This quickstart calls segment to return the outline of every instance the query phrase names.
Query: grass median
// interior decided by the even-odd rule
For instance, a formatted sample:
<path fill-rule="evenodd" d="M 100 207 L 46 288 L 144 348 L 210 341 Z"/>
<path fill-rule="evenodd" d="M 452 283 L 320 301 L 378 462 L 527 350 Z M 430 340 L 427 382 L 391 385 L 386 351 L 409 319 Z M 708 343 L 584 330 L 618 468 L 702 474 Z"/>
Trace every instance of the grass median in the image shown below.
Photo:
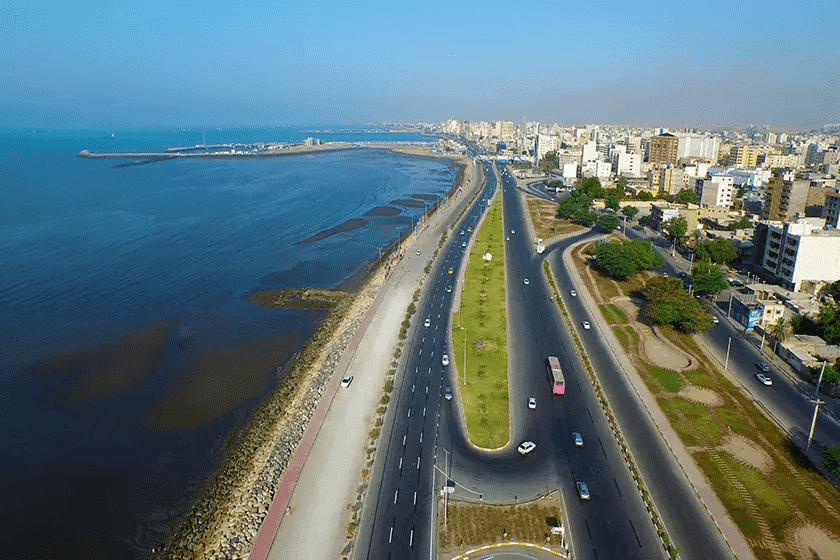
<path fill-rule="evenodd" d="M 468 260 L 461 297 L 461 306 L 453 315 L 453 365 L 457 374 L 469 438 L 473 444 L 486 448 L 500 448 L 509 441 L 509 395 L 508 391 L 503 227 L 500 196 L 488 210 L 488 215 L 477 233 Z M 489 261 L 482 258 L 488 253 L 493 257 Z"/>

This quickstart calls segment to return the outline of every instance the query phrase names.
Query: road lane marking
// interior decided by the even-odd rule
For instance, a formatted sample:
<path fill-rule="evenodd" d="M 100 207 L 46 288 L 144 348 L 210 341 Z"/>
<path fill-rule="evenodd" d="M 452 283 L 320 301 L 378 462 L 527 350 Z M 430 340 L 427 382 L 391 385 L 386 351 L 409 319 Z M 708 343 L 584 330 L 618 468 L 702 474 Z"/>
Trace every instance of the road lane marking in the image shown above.
<path fill-rule="evenodd" d="M 398 470 L 400 470 L 402 469 L 403 457 L 400 457 L 399 463 Z"/>
<path fill-rule="evenodd" d="M 416 508 L 417 498 L 417 493 L 418 492 L 414 491 L 414 504 L 413 504 Z"/>
<path fill-rule="evenodd" d="M 392 543 L 393 529 L 394 529 L 393 524 L 390 529 L 388 543 L 390 544 Z"/>
<path fill-rule="evenodd" d="M 410 418 L 411 414 L 411 408 L 408 409 L 407 417 Z"/>
<path fill-rule="evenodd" d="M 421 431 L 420 438 L 419 437 L 419 441 L 422 445 L 423 439 L 423 431 Z"/>
<path fill-rule="evenodd" d="M 418 456 L 417 461 L 417 469 L 419 470 L 421 458 L 422 457 Z"/>
<path fill-rule="evenodd" d="M 426 407 L 424 407 L 423 410 L 423 417 L 427 416 L 426 415 Z"/>
<path fill-rule="evenodd" d="M 399 490 L 395 490 L 394 503 L 396 506 L 398 499 L 398 494 Z"/>
<path fill-rule="evenodd" d="M 403 446 L 405 446 L 406 442 L 406 440 L 407 434 L 404 434 L 403 441 Z"/>
<path fill-rule="evenodd" d="M 410 532 L 410 540 L 409 544 L 410 548 L 413 548 L 413 542 L 414 528 L 412 528 Z"/>
<path fill-rule="evenodd" d="M 415 386 L 413 383 L 412 386 L 411 392 L 414 393 L 415 391 Z"/>

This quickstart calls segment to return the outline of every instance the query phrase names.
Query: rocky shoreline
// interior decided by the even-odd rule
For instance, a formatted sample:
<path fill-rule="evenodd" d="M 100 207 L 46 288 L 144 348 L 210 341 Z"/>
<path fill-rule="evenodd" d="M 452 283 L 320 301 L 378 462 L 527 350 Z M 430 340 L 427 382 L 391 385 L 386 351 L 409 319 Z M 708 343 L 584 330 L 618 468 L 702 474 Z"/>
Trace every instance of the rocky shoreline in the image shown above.
<path fill-rule="evenodd" d="M 309 423 L 310 419 L 331 379 L 335 368 L 384 281 L 384 271 L 379 267 L 358 292 L 338 302 L 297 357 L 280 383 L 263 401 L 198 503 L 162 553 L 164 558 L 175 560 L 202 558 L 217 560 L 248 558 L 251 547 L 270 505 L 282 475 Z"/>

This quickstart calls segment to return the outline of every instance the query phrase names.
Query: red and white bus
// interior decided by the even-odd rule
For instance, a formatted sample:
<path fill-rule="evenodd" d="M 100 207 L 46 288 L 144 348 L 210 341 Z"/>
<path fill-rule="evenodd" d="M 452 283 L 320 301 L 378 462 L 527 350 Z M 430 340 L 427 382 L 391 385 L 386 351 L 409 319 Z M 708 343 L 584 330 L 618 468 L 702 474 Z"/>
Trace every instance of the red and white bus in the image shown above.
<path fill-rule="evenodd" d="M 553 394 L 565 394 L 565 378 L 560 366 L 559 358 L 550 355 L 547 359 L 548 367 L 551 375 L 553 387 Z"/>

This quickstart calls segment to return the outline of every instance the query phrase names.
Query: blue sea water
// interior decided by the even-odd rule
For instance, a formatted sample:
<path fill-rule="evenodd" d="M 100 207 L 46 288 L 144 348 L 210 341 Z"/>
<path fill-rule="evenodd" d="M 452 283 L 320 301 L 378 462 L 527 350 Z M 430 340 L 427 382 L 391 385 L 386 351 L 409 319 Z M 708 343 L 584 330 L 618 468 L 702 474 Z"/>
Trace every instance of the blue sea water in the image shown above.
<path fill-rule="evenodd" d="M 179 159 L 119 168 L 119 160 L 77 159 L 78 151 L 149 151 L 204 142 L 297 142 L 309 135 L 327 141 L 432 141 L 415 133 L 267 128 L 216 130 L 62 131 L 0 130 L 0 182 L 3 200 L 0 226 L 0 446 L 7 451 L 0 472 L 6 488 L 0 522 L 1 554 L 17 558 L 145 558 L 151 547 L 167 541 L 255 407 L 282 375 L 282 368 L 313 332 L 324 312 L 259 309 L 244 297 L 254 290 L 278 287 L 339 287 L 362 275 L 370 262 L 415 224 L 425 208 L 394 201 L 433 199 L 447 195 L 457 170 L 449 162 L 370 148 L 259 159 Z M 366 225 L 309 243 L 300 242 L 353 218 L 366 219 Z M 365 215 L 379 206 L 392 206 L 400 211 L 394 216 Z"/>

